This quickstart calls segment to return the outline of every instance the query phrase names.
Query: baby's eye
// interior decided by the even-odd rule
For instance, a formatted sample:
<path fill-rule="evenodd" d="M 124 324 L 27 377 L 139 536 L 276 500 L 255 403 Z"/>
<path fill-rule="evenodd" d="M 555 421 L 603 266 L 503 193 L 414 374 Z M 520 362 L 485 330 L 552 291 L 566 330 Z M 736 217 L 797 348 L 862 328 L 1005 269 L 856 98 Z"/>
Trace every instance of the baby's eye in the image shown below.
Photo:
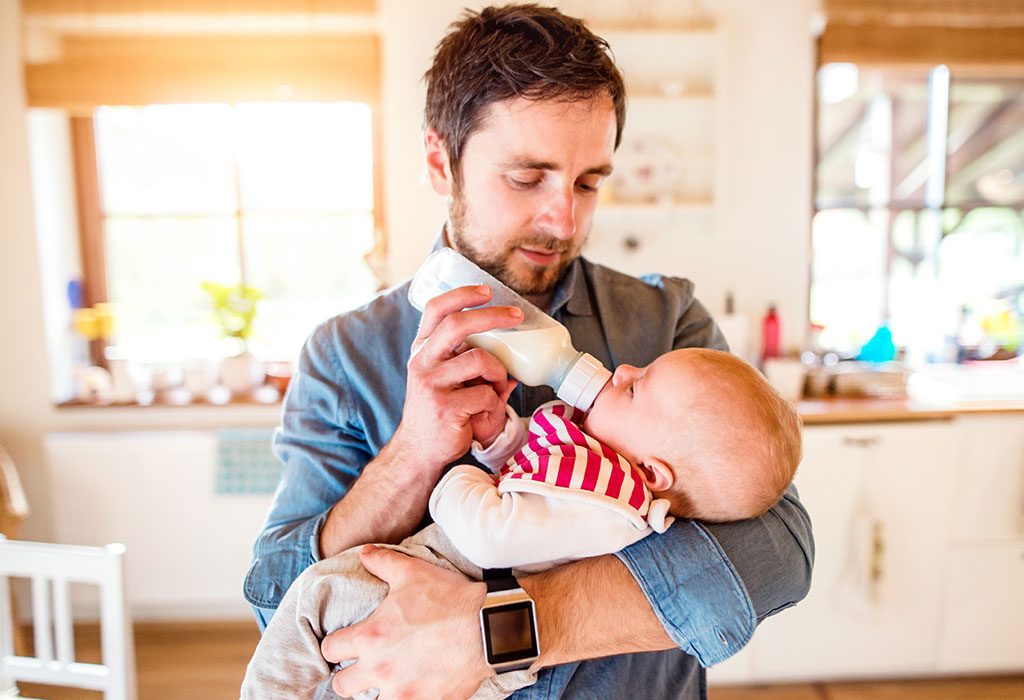
<path fill-rule="evenodd" d="M 631 382 L 628 387 L 627 389 L 627 393 L 631 398 L 634 394 L 634 382 Z"/>

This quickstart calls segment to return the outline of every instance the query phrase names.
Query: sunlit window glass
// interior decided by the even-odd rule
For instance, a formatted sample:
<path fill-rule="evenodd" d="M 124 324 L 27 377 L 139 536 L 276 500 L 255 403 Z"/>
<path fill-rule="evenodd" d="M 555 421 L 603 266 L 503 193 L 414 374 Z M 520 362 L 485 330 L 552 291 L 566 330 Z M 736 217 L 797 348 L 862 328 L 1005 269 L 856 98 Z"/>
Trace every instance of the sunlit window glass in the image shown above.
<path fill-rule="evenodd" d="M 114 343 L 121 354 L 141 362 L 163 363 L 218 358 L 238 352 L 237 341 L 221 338 L 202 283 L 244 284 L 258 289 L 262 296 L 248 348 L 262 359 L 293 359 L 310 331 L 324 319 L 366 302 L 379 284 L 364 260 L 374 245 L 372 118 L 368 106 L 357 104 L 260 104 L 103 107 L 94 114 L 103 212 L 108 296 L 116 315 Z"/>

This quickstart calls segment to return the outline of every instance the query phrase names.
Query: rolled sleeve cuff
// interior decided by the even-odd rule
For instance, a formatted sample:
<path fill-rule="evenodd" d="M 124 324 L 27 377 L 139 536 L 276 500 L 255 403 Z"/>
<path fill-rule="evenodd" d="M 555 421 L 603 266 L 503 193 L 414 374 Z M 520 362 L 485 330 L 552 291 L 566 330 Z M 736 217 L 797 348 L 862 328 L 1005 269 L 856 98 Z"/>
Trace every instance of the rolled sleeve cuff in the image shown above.
<path fill-rule="evenodd" d="M 309 537 L 309 548 L 311 559 L 311 564 L 319 562 L 323 558 L 319 549 L 319 544 L 320 534 L 331 510 L 327 510 L 316 519 L 312 521 L 311 531 Z"/>
<path fill-rule="evenodd" d="M 256 548 L 256 555 L 245 578 L 243 592 L 249 603 L 259 608 L 270 611 L 277 609 L 288 587 L 306 568 L 319 559 L 318 542 L 319 529 L 326 517 L 326 513 L 319 517 L 303 522 L 290 531 L 286 539 L 259 543 Z"/>
<path fill-rule="evenodd" d="M 745 587 L 717 541 L 700 525 L 687 521 L 679 521 L 664 534 L 649 536 L 615 554 L 633 575 L 669 636 L 681 650 L 694 656 L 702 666 L 707 667 L 725 660 L 740 650 L 750 639 L 756 625 L 755 611 Z"/>

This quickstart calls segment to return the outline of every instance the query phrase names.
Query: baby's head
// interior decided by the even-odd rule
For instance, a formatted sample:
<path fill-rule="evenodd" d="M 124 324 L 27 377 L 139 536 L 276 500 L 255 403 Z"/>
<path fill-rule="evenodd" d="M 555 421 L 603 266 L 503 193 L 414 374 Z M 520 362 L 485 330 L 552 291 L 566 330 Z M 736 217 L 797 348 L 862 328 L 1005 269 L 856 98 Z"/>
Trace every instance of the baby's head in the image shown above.
<path fill-rule="evenodd" d="M 668 499 L 676 516 L 721 522 L 760 516 L 778 501 L 794 474 L 801 457 L 801 424 L 793 405 L 783 399 L 754 368 L 734 355 L 719 351 L 695 348 L 675 350 L 660 357 L 644 368 L 620 365 L 586 416 L 583 427 L 591 435 L 619 453 L 640 471 L 655 497 Z"/>

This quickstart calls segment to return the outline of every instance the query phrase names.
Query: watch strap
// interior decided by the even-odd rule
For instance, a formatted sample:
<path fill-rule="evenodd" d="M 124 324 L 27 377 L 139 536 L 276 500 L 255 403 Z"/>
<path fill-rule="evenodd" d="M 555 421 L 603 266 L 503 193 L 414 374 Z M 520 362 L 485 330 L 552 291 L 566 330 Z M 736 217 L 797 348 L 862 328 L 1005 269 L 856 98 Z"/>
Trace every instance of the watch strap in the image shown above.
<path fill-rule="evenodd" d="M 518 580 L 514 577 L 511 568 L 504 568 L 500 569 L 483 569 L 482 574 L 483 582 L 486 584 L 488 593 L 498 592 L 516 589 L 521 587 Z"/>

